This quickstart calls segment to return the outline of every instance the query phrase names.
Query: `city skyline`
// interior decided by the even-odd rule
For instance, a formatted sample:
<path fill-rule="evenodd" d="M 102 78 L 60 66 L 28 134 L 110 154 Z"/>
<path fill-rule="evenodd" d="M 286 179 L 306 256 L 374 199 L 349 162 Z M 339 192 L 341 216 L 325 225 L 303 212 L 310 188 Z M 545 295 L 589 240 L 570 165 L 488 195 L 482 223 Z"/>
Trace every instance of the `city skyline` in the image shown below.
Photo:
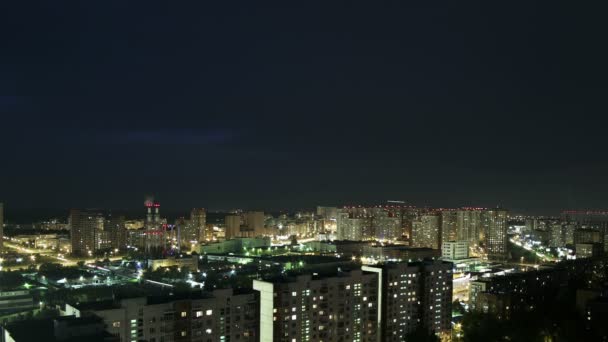
<path fill-rule="evenodd" d="M 0 333 L 1 342 L 401 342 L 608 341 L 608 179 L 607 103 L 608 49 L 606 43 L 608 2 L 578 4 L 570 2 L 341 1 L 108 1 L 79 3 L 6 1 L 0 5 Z"/>

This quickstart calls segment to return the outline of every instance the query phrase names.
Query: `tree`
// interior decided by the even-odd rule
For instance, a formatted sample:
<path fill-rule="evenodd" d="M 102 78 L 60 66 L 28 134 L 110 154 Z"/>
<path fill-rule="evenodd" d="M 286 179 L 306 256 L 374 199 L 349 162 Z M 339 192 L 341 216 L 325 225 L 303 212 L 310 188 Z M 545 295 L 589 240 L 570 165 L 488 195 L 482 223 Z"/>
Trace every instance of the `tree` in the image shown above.
<path fill-rule="evenodd" d="M 430 332 L 422 326 L 419 325 L 415 330 L 405 336 L 405 341 L 412 342 L 440 342 L 440 340 L 438 336 Z"/>

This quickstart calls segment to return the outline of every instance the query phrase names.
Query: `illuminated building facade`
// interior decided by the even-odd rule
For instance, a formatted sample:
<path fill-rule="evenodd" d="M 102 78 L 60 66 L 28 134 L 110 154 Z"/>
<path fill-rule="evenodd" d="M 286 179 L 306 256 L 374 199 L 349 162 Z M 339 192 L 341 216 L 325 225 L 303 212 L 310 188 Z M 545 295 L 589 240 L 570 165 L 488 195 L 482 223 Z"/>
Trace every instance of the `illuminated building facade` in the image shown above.
<path fill-rule="evenodd" d="M 456 240 L 463 240 L 468 241 L 470 247 L 479 245 L 483 235 L 483 228 L 482 215 L 485 211 L 480 208 L 464 208 L 457 210 L 456 216 L 457 214 L 457 233 Z"/>
<path fill-rule="evenodd" d="M 190 221 L 183 220 L 175 225 L 179 227 L 180 235 L 179 237 L 181 246 L 187 246 L 189 247 L 193 244 L 197 244 L 206 240 L 210 240 L 213 238 L 212 229 L 210 232 L 206 231 L 206 211 L 202 208 L 193 208 L 190 213 Z"/>
<path fill-rule="evenodd" d="M 458 235 L 458 215 L 457 211 L 451 210 L 443 210 L 440 212 L 441 218 L 441 235 L 442 233 L 441 240 L 444 241 L 453 241 L 457 239 Z"/>
<path fill-rule="evenodd" d="M 507 247 L 508 236 L 507 235 L 507 222 L 508 214 L 507 210 L 501 209 L 488 209 L 484 214 L 486 221 L 487 229 L 485 234 L 486 250 L 489 258 L 502 259 L 506 257 L 508 252 Z"/>
<path fill-rule="evenodd" d="M 342 240 L 359 241 L 364 240 L 364 229 L 365 219 L 352 217 L 350 213 L 345 211 L 341 211 L 338 213 L 337 224 L 337 239 Z"/>
<path fill-rule="evenodd" d="M 397 217 L 394 213 L 388 211 L 381 207 L 376 208 L 372 208 L 372 224 L 375 238 L 381 240 L 387 240 L 392 241 L 396 240 L 402 236 L 401 218 Z"/>
<path fill-rule="evenodd" d="M 324 341 L 328 342 L 339 341 L 372 342 L 378 341 L 378 283 L 376 274 L 354 270 L 331 277 L 321 278 L 308 275 L 301 275 L 291 281 L 287 280 L 268 281 L 254 280 L 253 286 L 260 294 L 260 341 L 279 341 L 283 342 L 302 341 Z"/>
<path fill-rule="evenodd" d="M 153 197 L 148 197 L 144 203 L 146 210 L 146 220 L 144 224 L 145 234 L 145 252 L 149 254 L 160 254 L 164 248 L 164 232 L 163 223 L 160 216 L 160 204 L 155 201 Z"/>
<path fill-rule="evenodd" d="M 92 255 L 95 251 L 107 249 L 116 250 L 125 250 L 127 243 L 127 237 L 124 216 L 110 214 L 105 215 L 100 211 L 73 209 L 70 211 L 69 222 L 71 241 L 71 250 L 73 254 L 87 256 Z"/>
<path fill-rule="evenodd" d="M 412 232 L 411 245 L 414 247 L 422 247 L 436 249 L 440 249 L 441 244 L 440 221 L 440 216 L 427 214 L 426 215 L 422 215 L 412 223 Z"/>
<path fill-rule="evenodd" d="M 99 231 L 103 231 L 104 218 L 102 214 L 98 212 L 75 209 L 70 210 L 69 222 L 71 241 L 71 248 L 72 254 L 85 256 L 90 255 L 99 248 L 98 238 L 100 237 Z"/>
<path fill-rule="evenodd" d="M 421 327 L 428 330 L 428 332 L 442 336 L 450 336 L 451 328 L 452 300 L 452 263 L 437 261 L 426 261 L 413 263 L 393 263 L 377 266 L 363 266 L 362 270 L 377 274 L 379 307 L 377 321 L 379 334 L 377 341 L 404 341 L 406 335 Z"/>

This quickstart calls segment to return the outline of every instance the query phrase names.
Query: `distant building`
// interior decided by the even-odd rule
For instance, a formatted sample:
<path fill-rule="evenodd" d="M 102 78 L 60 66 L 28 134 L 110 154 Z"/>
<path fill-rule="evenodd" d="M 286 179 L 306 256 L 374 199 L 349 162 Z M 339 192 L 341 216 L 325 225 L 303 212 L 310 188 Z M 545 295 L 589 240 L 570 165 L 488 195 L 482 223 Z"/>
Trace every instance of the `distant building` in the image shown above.
<path fill-rule="evenodd" d="M 206 229 L 206 211 L 202 208 L 195 208 L 190 211 L 190 220 L 184 220 L 178 224 L 179 234 L 180 245 L 189 247 L 194 244 L 197 244 L 206 240 L 210 241 L 213 238 L 212 229 L 210 233 Z"/>
<path fill-rule="evenodd" d="M 240 229 L 241 225 L 241 216 L 239 215 L 227 215 L 225 218 L 225 238 L 228 239 L 236 238 L 237 237 L 241 237 Z"/>
<path fill-rule="evenodd" d="M 124 216 L 110 214 L 105 218 L 103 230 L 107 233 L 110 241 L 108 245 L 110 249 L 117 250 L 124 250 L 126 246 L 126 239 L 127 241 L 126 233 L 125 220 Z"/>
<path fill-rule="evenodd" d="M 191 210 L 191 216 L 190 220 L 193 225 L 198 228 L 199 234 L 198 242 L 211 241 L 214 239 L 213 230 L 213 225 L 207 225 L 206 216 L 206 210 L 203 208 L 196 208 Z"/>
<path fill-rule="evenodd" d="M 341 240 L 360 241 L 365 239 L 364 228 L 365 223 L 365 219 L 361 218 L 353 217 L 351 213 L 342 210 L 338 212 L 337 225 L 337 239 Z"/>
<path fill-rule="evenodd" d="M 71 239 L 71 250 L 73 255 L 87 255 L 91 254 L 98 249 L 98 243 L 97 241 L 99 236 L 98 231 L 103 231 L 104 217 L 98 212 L 75 209 L 70 210 L 69 222 Z"/>
<path fill-rule="evenodd" d="M 575 253 L 577 258 L 589 258 L 602 256 L 604 254 L 603 247 L 602 243 L 576 243 L 575 246 Z"/>
<path fill-rule="evenodd" d="M 599 230 L 591 229 L 575 229 L 573 236 L 574 244 L 589 243 L 603 243 L 603 236 Z"/>
<path fill-rule="evenodd" d="M 457 218 L 457 222 L 456 226 L 457 234 L 456 240 L 463 240 L 468 241 L 470 247 L 478 246 L 483 234 L 483 229 L 482 214 L 484 213 L 484 209 L 480 208 L 463 208 L 456 211 Z"/>
<path fill-rule="evenodd" d="M 380 207 L 380 208 L 371 208 L 372 218 L 372 228 L 375 239 L 381 240 L 385 240 L 394 241 L 398 239 L 402 236 L 401 218 L 397 217 L 391 212 Z"/>
<path fill-rule="evenodd" d="M 486 250 L 489 258 L 494 259 L 502 259 L 506 258 L 508 253 L 507 246 L 507 222 L 508 212 L 503 209 L 490 209 L 484 213 L 486 220 L 486 234 L 485 238 L 486 244 Z"/>
<path fill-rule="evenodd" d="M 441 245 L 440 222 L 440 217 L 437 215 L 431 215 L 427 214 L 420 217 L 412 223 L 412 232 L 411 245 L 414 247 L 422 247 L 435 249 L 439 250 Z"/>
<path fill-rule="evenodd" d="M 604 252 L 608 252 L 608 211 L 588 211 L 580 210 L 578 211 L 566 211 L 562 212 L 562 221 L 576 225 L 577 228 L 596 230 L 600 232 L 600 243 L 602 243 L 604 247 Z"/>
<path fill-rule="evenodd" d="M 442 258 L 449 260 L 459 260 L 468 258 L 469 254 L 468 243 L 467 241 L 445 241 L 442 245 Z"/>
<path fill-rule="evenodd" d="M 363 246 L 363 250 L 361 256 L 367 258 L 371 258 L 378 262 L 395 261 L 416 261 L 426 259 L 430 259 L 439 258 L 441 252 L 437 249 L 435 249 L 420 247 L 413 247 L 402 245 L 385 245 L 376 244 L 372 245 L 367 245 Z"/>
<path fill-rule="evenodd" d="M 457 240 L 458 236 L 458 212 L 453 210 L 443 210 L 440 212 L 441 218 L 441 232 L 442 236 L 441 238 L 442 242 L 445 241 L 453 241 Z"/>
<path fill-rule="evenodd" d="M 338 212 L 338 208 L 336 207 L 330 207 L 318 206 L 316 212 L 317 216 L 318 216 L 324 219 L 331 220 L 337 220 Z"/>
<path fill-rule="evenodd" d="M 71 252 L 76 255 L 90 255 L 99 250 L 112 249 L 125 250 L 127 242 L 127 233 L 125 227 L 125 221 L 123 216 L 116 216 L 109 214 L 105 216 L 100 211 L 73 209 L 70 212 L 69 221 L 71 244 Z"/>
<path fill-rule="evenodd" d="M 205 254 L 209 253 L 220 254 L 231 253 L 238 254 L 243 253 L 245 248 L 249 249 L 252 248 L 263 248 L 271 246 L 271 241 L 269 237 L 257 237 L 255 238 L 235 238 L 228 240 L 210 243 L 208 244 L 200 245 L 199 250 L 199 254 Z"/>
<path fill-rule="evenodd" d="M 248 236 L 254 237 L 257 236 L 261 236 L 265 234 L 265 230 L 264 219 L 265 221 L 264 213 L 260 211 L 249 211 L 244 216 L 244 223 L 245 227 L 240 230 L 244 230 L 250 232 Z"/>
<path fill-rule="evenodd" d="M 163 221 L 160 216 L 160 202 L 155 201 L 153 197 L 147 197 L 144 203 L 146 210 L 146 219 L 144 224 L 145 234 L 145 252 L 149 254 L 160 254 L 165 247 L 164 238 L 165 231 L 163 228 Z"/>
<path fill-rule="evenodd" d="M 187 268 L 192 271 L 198 271 L 198 258 L 196 255 L 190 256 L 189 255 L 181 258 L 175 257 L 170 257 L 159 259 L 148 259 L 148 268 L 155 270 L 162 267 L 172 267 Z"/>

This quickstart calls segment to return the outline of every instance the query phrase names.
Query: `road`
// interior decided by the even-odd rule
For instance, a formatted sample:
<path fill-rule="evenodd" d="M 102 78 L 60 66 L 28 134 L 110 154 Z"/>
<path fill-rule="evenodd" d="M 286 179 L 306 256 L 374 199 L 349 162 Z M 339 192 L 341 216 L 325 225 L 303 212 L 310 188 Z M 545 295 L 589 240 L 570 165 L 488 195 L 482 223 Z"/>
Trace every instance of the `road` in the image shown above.
<path fill-rule="evenodd" d="M 43 255 L 47 257 L 55 259 L 64 266 L 75 266 L 79 261 L 83 261 L 86 263 L 93 263 L 100 258 L 67 258 L 60 256 L 54 251 L 46 249 L 41 249 L 26 247 L 21 246 L 13 243 L 9 243 L 5 241 L 4 244 L 5 247 L 16 250 L 21 253 L 32 254 L 38 254 Z M 25 264 L 21 265 L 7 266 L 3 267 L 4 270 L 17 270 L 22 268 L 26 268 L 31 265 L 39 266 L 40 263 L 35 263 L 31 264 Z M 123 259 L 120 255 L 107 258 L 112 261 Z"/>

